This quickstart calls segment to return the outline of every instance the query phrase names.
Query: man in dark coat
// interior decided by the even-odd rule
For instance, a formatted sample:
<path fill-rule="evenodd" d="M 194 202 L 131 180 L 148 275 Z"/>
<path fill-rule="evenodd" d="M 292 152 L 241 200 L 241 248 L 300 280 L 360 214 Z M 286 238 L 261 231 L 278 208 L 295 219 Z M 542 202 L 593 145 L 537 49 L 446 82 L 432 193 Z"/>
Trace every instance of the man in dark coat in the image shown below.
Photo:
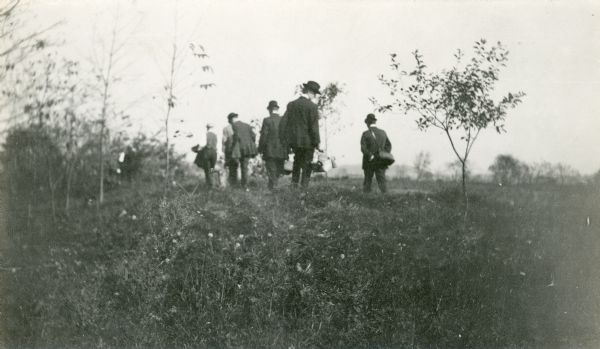
<path fill-rule="evenodd" d="M 319 126 L 318 121 L 319 117 L 317 105 L 311 100 L 315 100 L 320 88 L 319 84 L 313 81 L 309 81 L 305 84 L 303 84 L 302 95 L 297 99 L 289 103 L 280 126 L 280 136 L 282 143 L 287 149 L 291 148 L 294 154 L 294 161 L 292 175 L 292 185 L 295 186 L 300 182 L 303 187 L 307 187 L 310 181 L 311 171 L 311 164 L 314 154 L 315 149 L 319 148 L 320 141 Z"/>
<path fill-rule="evenodd" d="M 249 159 L 255 157 L 257 154 L 256 141 L 256 136 L 250 125 L 238 120 L 238 115 L 235 113 L 229 113 L 228 119 L 233 131 L 233 135 L 227 140 L 225 152 L 228 162 L 229 180 L 231 185 L 237 185 L 237 171 L 238 167 L 241 167 L 241 183 L 242 187 L 246 187 L 248 182 L 248 165 Z"/>
<path fill-rule="evenodd" d="M 269 117 L 265 118 L 262 125 L 261 130 L 258 150 L 262 155 L 266 168 L 269 182 L 268 183 L 269 189 L 274 189 L 277 184 L 278 178 L 282 172 L 284 163 L 288 156 L 288 151 L 282 146 L 279 135 L 279 128 L 282 117 L 277 112 L 279 108 L 277 101 L 270 101 L 267 108 L 269 112 Z"/>
<path fill-rule="evenodd" d="M 379 150 L 384 150 L 388 152 L 391 152 L 392 145 L 385 131 L 384 131 L 374 126 L 377 120 L 374 114 L 368 114 L 365 120 L 368 130 L 363 133 L 361 139 L 361 150 L 363 154 L 362 165 L 364 173 L 364 179 L 363 188 L 364 192 L 370 192 L 371 190 L 372 179 L 375 174 L 380 191 L 383 193 L 387 192 L 385 173 L 387 166 L 383 166 L 376 161 L 376 157 Z"/>

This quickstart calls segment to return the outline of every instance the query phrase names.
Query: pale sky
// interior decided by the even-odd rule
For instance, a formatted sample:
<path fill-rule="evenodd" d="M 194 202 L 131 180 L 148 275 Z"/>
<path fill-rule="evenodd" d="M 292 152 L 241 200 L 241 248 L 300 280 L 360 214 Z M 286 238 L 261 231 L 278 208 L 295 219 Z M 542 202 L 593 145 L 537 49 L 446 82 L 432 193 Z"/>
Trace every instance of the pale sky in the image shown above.
<path fill-rule="evenodd" d="M 37 15 L 36 25 L 66 20 L 53 36 L 64 38 L 64 44 L 57 49 L 65 55 L 84 61 L 102 49 L 99 37 L 107 41 L 112 22 L 111 15 L 117 7 L 121 25 L 127 25 L 120 39 L 127 39 L 119 72 L 124 79 L 116 89 L 117 99 L 122 104 L 137 101 L 129 110 L 134 120 L 133 130 L 158 131 L 163 112 L 159 103 L 173 36 L 175 6 L 178 15 L 177 36 L 182 52 L 189 56 L 188 43 L 202 44 L 211 58 L 205 62 L 214 68 L 214 74 L 198 74 L 199 62 L 189 57 L 179 69 L 181 85 L 212 82 L 217 86 L 207 91 L 192 86 L 175 90 L 179 104 L 174 110 L 173 129 L 194 133 L 195 137 L 175 139 L 177 149 L 185 153 L 194 143 L 201 142 L 206 122 L 215 123 L 219 137 L 229 112 L 237 112 L 244 121 L 267 116 L 266 105 L 273 98 L 283 107 L 294 98 L 294 86 L 312 79 L 323 85 L 335 81 L 345 84 L 348 93 L 342 97 L 341 118 L 347 127 L 329 140 L 329 152 L 343 164 L 358 164 L 361 158 L 359 143 L 365 115 L 373 110 L 369 96 L 385 98 L 386 92 L 377 79 L 378 74 L 389 72 L 389 53 L 395 53 L 406 68 L 412 67 L 411 51 L 419 49 L 431 69 L 451 67 L 455 50 L 460 48 L 469 53 L 474 41 L 484 38 L 492 42 L 501 41 L 510 51 L 508 66 L 501 74 L 497 90 L 501 92 L 527 92 L 523 103 L 508 114 L 506 134 L 484 133 L 473 147 L 471 161 L 474 172 L 485 172 L 497 154 L 509 153 L 526 162 L 552 161 L 569 164 L 583 173 L 591 173 L 600 169 L 600 97 L 600 1 L 306 1 L 177 1 L 118 1 L 116 6 L 105 0 L 34 0 L 30 6 Z M 399 163 L 411 164 L 419 151 L 431 152 L 434 169 L 443 169 L 454 158 L 446 138 L 436 130 L 418 132 L 413 115 L 379 114 L 379 127 L 387 131 L 393 145 L 393 153 Z"/>

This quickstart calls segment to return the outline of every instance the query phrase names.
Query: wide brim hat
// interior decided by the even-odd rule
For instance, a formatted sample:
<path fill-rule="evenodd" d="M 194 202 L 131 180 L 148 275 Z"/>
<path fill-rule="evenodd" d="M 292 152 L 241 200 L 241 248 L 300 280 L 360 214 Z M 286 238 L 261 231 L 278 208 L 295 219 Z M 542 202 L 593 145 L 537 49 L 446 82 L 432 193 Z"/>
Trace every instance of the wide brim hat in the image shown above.
<path fill-rule="evenodd" d="M 301 86 L 303 86 L 303 89 L 314 92 L 316 94 L 321 94 L 320 90 L 320 86 L 317 82 L 313 81 L 309 81 Z"/>
<path fill-rule="evenodd" d="M 268 110 L 277 109 L 279 109 L 279 105 L 278 105 L 277 101 L 271 100 L 273 101 L 270 101 L 267 107 Z"/>
<path fill-rule="evenodd" d="M 233 113 L 229 113 L 227 117 L 228 120 L 230 120 L 236 117 L 238 117 L 238 114 L 231 112 Z"/>
<path fill-rule="evenodd" d="M 374 114 L 371 113 L 367 115 L 365 119 L 365 123 L 370 124 L 370 123 L 374 123 L 378 120 L 377 119 Z"/>

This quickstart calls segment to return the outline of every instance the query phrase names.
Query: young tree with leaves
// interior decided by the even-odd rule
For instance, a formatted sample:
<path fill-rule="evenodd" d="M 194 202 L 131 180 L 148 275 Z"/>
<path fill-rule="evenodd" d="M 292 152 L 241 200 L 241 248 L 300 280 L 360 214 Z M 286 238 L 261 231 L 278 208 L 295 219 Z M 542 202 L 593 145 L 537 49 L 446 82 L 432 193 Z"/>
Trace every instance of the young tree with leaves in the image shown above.
<path fill-rule="evenodd" d="M 323 138 L 324 142 L 324 150 L 327 151 L 328 145 L 328 138 L 341 130 L 345 125 L 340 122 L 340 116 L 339 111 L 340 103 L 340 96 L 346 93 L 346 89 L 345 85 L 338 82 L 330 82 L 321 89 L 321 93 L 317 96 L 317 100 L 316 102 L 319 112 L 320 123 L 323 128 L 324 136 Z M 295 94 L 300 95 L 304 85 L 300 84 L 296 86 Z M 334 124 L 338 127 L 333 130 L 328 129 L 330 124 Z"/>
<path fill-rule="evenodd" d="M 193 87 L 201 89 L 207 89 L 215 85 L 211 83 L 198 83 L 198 81 L 192 78 L 197 66 L 187 67 L 187 75 L 182 76 L 181 72 L 186 62 L 191 56 L 198 61 L 201 61 L 200 68 L 202 72 L 212 72 L 212 68 L 202 62 L 208 57 L 203 46 L 193 43 L 188 40 L 189 54 L 180 49 L 185 45 L 180 42 L 178 30 L 178 24 L 181 19 L 178 15 L 177 3 L 175 5 L 173 15 L 173 28 L 170 54 L 168 56 L 169 67 L 166 80 L 163 87 L 165 94 L 166 107 L 165 112 L 164 122 L 166 158 L 165 159 L 165 192 L 168 191 L 171 181 L 170 151 L 171 143 L 170 124 L 173 110 L 177 104 L 177 96 Z M 177 129 L 172 137 L 177 137 L 181 135 L 181 131 Z M 184 81 L 184 78 L 188 78 L 188 81 Z M 188 136 L 193 136 L 189 132 Z"/>
<path fill-rule="evenodd" d="M 508 111 L 517 106 L 525 95 L 524 92 L 509 93 L 498 100 L 494 100 L 494 88 L 499 79 L 500 69 L 505 66 L 508 59 L 508 52 L 500 42 L 490 47 L 484 38 L 474 43 L 472 58 L 465 63 L 463 51 L 458 50 L 455 56 L 456 62 L 450 69 L 434 72 L 429 72 L 422 56 L 418 51 L 412 52 L 416 62 L 416 67 L 410 71 L 402 70 L 396 54 L 391 54 L 393 77 L 379 76 L 381 83 L 388 88 L 393 99 L 392 103 L 383 106 L 374 98 L 370 99 L 380 112 L 399 110 L 405 113 L 415 113 L 417 126 L 423 131 L 433 127 L 442 131 L 448 139 L 452 150 L 461 165 L 463 195 L 467 201 L 467 162 L 473 146 L 481 131 L 492 126 L 498 133 L 505 132 L 505 123 Z"/>

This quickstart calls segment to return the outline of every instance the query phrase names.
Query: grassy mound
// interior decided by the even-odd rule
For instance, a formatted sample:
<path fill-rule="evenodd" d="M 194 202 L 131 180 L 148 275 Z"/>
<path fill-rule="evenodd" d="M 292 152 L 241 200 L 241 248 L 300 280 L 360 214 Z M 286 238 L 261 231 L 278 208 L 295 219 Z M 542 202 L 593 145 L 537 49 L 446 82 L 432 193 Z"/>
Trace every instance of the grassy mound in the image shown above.
<path fill-rule="evenodd" d="M 586 192 L 540 200 L 527 191 L 472 196 L 469 218 L 464 222 L 462 206 L 457 193 L 369 195 L 336 184 L 314 186 L 307 194 L 290 190 L 273 193 L 257 191 L 218 191 L 193 195 L 181 193 L 165 200 L 151 191 L 126 191 L 113 198 L 99 217 L 92 208 L 81 207 L 81 214 L 53 224 L 55 228 L 36 244 L 19 243 L 11 261 L 22 268 L 5 274 L 9 322 L 5 324 L 10 347 L 164 347 L 360 348 L 476 348 L 553 347 L 591 343 L 599 338 L 598 290 L 599 274 L 593 271 L 572 275 L 571 268 L 599 261 L 598 228 L 579 221 L 582 211 L 564 209 L 570 204 L 581 210 L 597 203 L 597 197 Z M 585 285 L 585 290 L 574 292 L 571 284 Z M 568 225 L 576 236 L 563 236 Z M 579 315 L 564 316 L 579 308 Z M 572 297 L 570 302 L 560 301 L 561 297 Z M 598 210 L 586 215 L 596 218 Z"/>

